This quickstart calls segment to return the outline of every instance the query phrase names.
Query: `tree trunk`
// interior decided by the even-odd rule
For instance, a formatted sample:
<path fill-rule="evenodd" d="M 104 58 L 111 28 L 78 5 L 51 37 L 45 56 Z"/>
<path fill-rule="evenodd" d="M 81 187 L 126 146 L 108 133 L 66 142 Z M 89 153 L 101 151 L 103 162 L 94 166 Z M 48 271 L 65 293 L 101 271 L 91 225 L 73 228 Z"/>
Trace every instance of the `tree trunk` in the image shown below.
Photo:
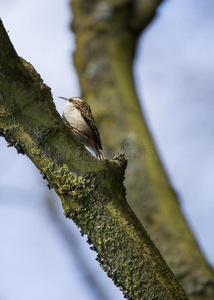
<path fill-rule="evenodd" d="M 126 175 L 127 199 L 132 208 L 155 242 L 167 262 L 191 299 L 210 299 L 214 297 L 214 274 L 200 250 L 197 243 L 180 210 L 177 196 L 172 188 L 159 158 L 153 141 L 146 124 L 140 108 L 133 80 L 132 69 L 137 42 L 139 35 L 155 15 L 156 10 L 161 1 L 148 1 L 108 0 L 98 1 L 72 0 L 73 21 L 72 28 L 76 36 L 76 49 L 74 53 L 74 62 L 76 67 L 83 96 L 91 105 L 100 131 L 105 151 L 111 157 L 119 149 L 124 152 L 129 161 Z"/>

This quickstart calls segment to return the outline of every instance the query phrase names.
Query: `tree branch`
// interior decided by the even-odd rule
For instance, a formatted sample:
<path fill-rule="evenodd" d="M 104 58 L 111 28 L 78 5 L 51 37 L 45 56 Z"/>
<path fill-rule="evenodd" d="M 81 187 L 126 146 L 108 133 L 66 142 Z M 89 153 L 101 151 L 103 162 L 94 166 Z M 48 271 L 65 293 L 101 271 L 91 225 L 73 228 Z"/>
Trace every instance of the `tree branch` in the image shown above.
<path fill-rule="evenodd" d="M 143 32 L 142 31 L 152 20 L 156 15 L 158 7 L 164 1 L 162 0 L 136 0 L 134 1 L 133 2 L 133 13 L 132 11 L 133 18 L 131 18 L 131 27 L 135 30 L 139 30 L 139 32 Z"/>
<path fill-rule="evenodd" d="M 114 161 L 98 161 L 89 154 L 85 155 L 86 151 L 84 147 L 64 123 L 56 110 L 51 98 L 51 91 L 43 82 L 32 66 L 18 57 L 3 27 L 2 21 L 0 23 L 0 129 L 0 134 L 21 153 L 26 154 L 49 182 L 61 199 L 65 215 L 73 220 L 83 233 L 88 235 L 88 239 L 98 253 L 97 259 L 102 267 L 113 280 L 115 284 L 121 288 L 128 299 L 187 299 L 185 294 L 140 223 L 126 202 L 123 184 L 125 167 L 125 160 L 120 157 Z"/>
<path fill-rule="evenodd" d="M 83 97 L 94 107 L 93 113 L 96 119 L 102 138 L 105 151 L 110 154 L 119 147 L 129 160 L 125 184 L 127 188 L 127 200 L 133 210 L 146 229 L 188 295 L 193 300 L 209 300 L 214 297 L 214 274 L 199 247 L 179 207 L 179 200 L 164 169 L 141 109 L 135 87 L 133 75 L 133 61 L 135 56 L 137 42 L 140 35 L 154 15 L 161 1 L 155 0 L 96 0 L 92 1 L 80 0 L 72 0 L 71 3 L 73 15 L 72 28 L 76 36 L 76 49 L 73 55 Z"/>

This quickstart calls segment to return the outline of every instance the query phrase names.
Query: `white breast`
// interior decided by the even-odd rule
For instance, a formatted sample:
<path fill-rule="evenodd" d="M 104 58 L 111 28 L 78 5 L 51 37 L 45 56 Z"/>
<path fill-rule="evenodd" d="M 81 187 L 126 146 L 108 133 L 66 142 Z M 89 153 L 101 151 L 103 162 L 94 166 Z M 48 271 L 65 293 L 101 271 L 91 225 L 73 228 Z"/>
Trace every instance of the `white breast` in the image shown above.
<path fill-rule="evenodd" d="M 63 114 L 63 116 L 69 124 L 79 130 L 79 131 L 85 133 L 83 132 L 88 131 L 89 128 L 87 124 L 79 111 L 75 107 L 72 103 L 67 101 L 66 104 Z"/>

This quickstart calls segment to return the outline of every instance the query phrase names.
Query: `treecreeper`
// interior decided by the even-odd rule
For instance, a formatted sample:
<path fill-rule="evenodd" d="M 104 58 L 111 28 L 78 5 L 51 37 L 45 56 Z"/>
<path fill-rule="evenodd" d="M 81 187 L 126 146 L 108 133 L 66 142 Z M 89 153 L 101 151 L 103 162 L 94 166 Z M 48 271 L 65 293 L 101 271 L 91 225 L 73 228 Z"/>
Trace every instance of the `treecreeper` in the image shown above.
<path fill-rule="evenodd" d="M 103 151 L 100 136 L 93 117 L 90 106 L 88 104 L 83 98 L 77 97 L 72 97 L 70 98 L 58 97 L 65 100 L 66 104 L 65 108 L 63 112 L 63 118 L 75 134 L 84 144 L 90 150 L 95 154 L 97 158 L 102 160 L 105 159 L 105 155 Z"/>

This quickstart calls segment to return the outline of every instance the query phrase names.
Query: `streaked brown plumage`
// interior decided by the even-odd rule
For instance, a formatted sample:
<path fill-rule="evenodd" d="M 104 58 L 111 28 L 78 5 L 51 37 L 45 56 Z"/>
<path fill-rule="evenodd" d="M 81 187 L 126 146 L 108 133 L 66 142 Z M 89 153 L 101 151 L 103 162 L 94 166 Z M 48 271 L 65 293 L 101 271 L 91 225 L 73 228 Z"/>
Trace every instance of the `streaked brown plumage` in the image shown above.
<path fill-rule="evenodd" d="M 90 107 L 85 100 L 79 97 L 72 97 L 68 99 L 63 97 L 59 97 L 66 100 L 66 104 L 65 108 L 63 112 L 63 117 L 68 124 L 72 130 L 80 139 L 85 145 L 87 147 L 93 151 L 98 159 L 105 159 L 104 153 L 102 149 L 102 145 L 99 133 L 95 124 L 94 118 L 93 118 Z"/>

